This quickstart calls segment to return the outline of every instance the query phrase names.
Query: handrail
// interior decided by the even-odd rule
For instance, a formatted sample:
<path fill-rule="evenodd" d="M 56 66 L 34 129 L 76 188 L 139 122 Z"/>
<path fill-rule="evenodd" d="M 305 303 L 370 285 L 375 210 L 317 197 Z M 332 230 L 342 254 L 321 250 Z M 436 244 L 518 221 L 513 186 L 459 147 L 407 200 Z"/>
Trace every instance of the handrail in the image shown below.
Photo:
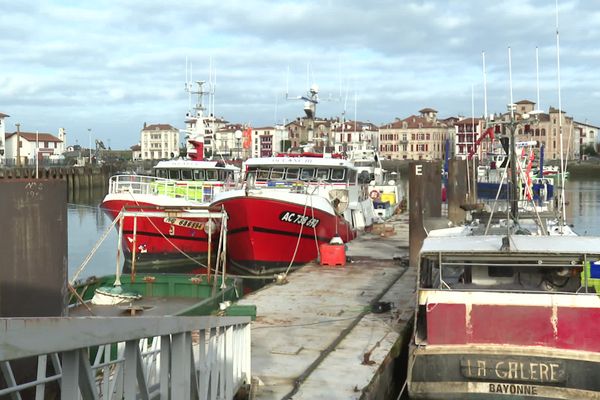
<path fill-rule="evenodd" d="M 203 399 L 232 399 L 239 389 L 249 384 L 251 379 L 250 348 L 250 317 L 159 317 L 9 318 L 0 320 L 0 371 L 6 383 L 0 387 L 0 396 L 9 395 L 13 398 L 20 398 L 23 390 L 35 387 L 36 398 L 42 398 L 58 384 L 62 398 L 75 399 L 79 398 L 130 399 L 142 398 Z M 37 371 L 37 375 L 29 373 L 19 376 L 19 368 L 13 368 L 11 363 L 18 361 L 33 364 L 29 371 Z"/>
<path fill-rule="evenodd" d="M 143 195 L 160 195 L 200 202 L 207 202 L 211 201 L 215 193 L 233 188 L 235 184 L 221 181 L 187 181 L 139 175 L 115 175 L 110 178 L 108 194 L 129 193 Z"/>

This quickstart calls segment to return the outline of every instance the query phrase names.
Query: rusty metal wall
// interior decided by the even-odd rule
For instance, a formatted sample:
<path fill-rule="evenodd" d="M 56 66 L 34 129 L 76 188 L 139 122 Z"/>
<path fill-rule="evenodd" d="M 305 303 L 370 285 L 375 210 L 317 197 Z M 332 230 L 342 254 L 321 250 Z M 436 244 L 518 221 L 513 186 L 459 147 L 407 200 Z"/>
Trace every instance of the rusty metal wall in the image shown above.
<path fill-rule="evenodd" d="M 0 317 L 63 316 L 66 306 L 66 286 L 68 270 L 67 255 L 67 182 L 63 180 L 38 180 L 17 179 L 13 180 L 0 180 L 0 221 L 2 221 L 0 248 Z"/>
<path fill-rule="evenodd" d="M 424 226 L 424 219 L 431 217 L 439 217 L 441 214 L 441 175 L 438 162 L 424 162 L 411 162 L 409 165 L 409 258 L 411 267 L 416 267 L 418 262 L 418 257 L 423 241 L 427 235 Z"/>
<path fill-rule="evenodd" d="M 448 218 L 453 224 L 458 225 L 464 222 L 466 218 L 466 212 L 460 206 L 468 202 L 466 171 L 466 160 L 452 159 L 449 161 L 447 194 L 448 204 Z"/>

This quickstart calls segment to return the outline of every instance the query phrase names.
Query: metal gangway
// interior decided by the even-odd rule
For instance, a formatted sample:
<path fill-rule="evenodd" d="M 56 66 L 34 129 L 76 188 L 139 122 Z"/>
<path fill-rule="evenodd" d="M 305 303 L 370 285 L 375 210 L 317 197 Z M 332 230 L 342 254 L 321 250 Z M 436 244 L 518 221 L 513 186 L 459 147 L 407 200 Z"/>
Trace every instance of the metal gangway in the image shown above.
<path fill-rule="evenodd" d="M 63 400 L 86 399 L 232 399 L 240 391 L 248 391 L 251 380 L 250 337 L 250 317 L 179 317 L 164 316 L 127 318 L 117 317 L 91 317 L 73 318 L 57 317 L 35 318 L 0 318 L 0 398 L 8 398 L 12 400 L 58 398 Z"/>

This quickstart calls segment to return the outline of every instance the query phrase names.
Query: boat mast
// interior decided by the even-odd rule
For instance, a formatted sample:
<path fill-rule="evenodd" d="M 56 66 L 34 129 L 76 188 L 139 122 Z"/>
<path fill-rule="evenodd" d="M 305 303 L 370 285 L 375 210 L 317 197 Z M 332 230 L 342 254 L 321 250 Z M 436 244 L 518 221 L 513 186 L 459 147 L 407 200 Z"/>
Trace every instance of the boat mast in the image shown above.
<path fill-rule="evenodd" d="M 509 126 L 510 136 L 510 166 L 511 180 L 510 193 L 511 213 L 514 221 L 517 221 L 518 217 L 518 198 L 517 171 L 516 148 L 516 141 L 515 134 L 516 126 L 514 112 L 515 106 L 513 100 L 512 75 L 511 53 L 511 49 L 509 46 L 508 49 L 509 77 L 510 99 L 509 107 L 510 111 L 510 122 Z"/>
<path fill-rule="evenodd" d="M 559 120 L 558 127 L 559 131 L 560 153 L 560 165 L 561 195 L 561 210 L 559 221 L 560 221 L 559 228 L 561 233 L 566 219 L 565 200 L 565 189 L 564 191 L 565 181 L 564 156 L 563 149 L 563 140 L 562 121 L 563 117 L 561 98 L 560 60 L 559 30 L 558 1 L 556 0 L 556 43 L 557 65 L 557 75 L 558 97 L 558 108 Z"/>

